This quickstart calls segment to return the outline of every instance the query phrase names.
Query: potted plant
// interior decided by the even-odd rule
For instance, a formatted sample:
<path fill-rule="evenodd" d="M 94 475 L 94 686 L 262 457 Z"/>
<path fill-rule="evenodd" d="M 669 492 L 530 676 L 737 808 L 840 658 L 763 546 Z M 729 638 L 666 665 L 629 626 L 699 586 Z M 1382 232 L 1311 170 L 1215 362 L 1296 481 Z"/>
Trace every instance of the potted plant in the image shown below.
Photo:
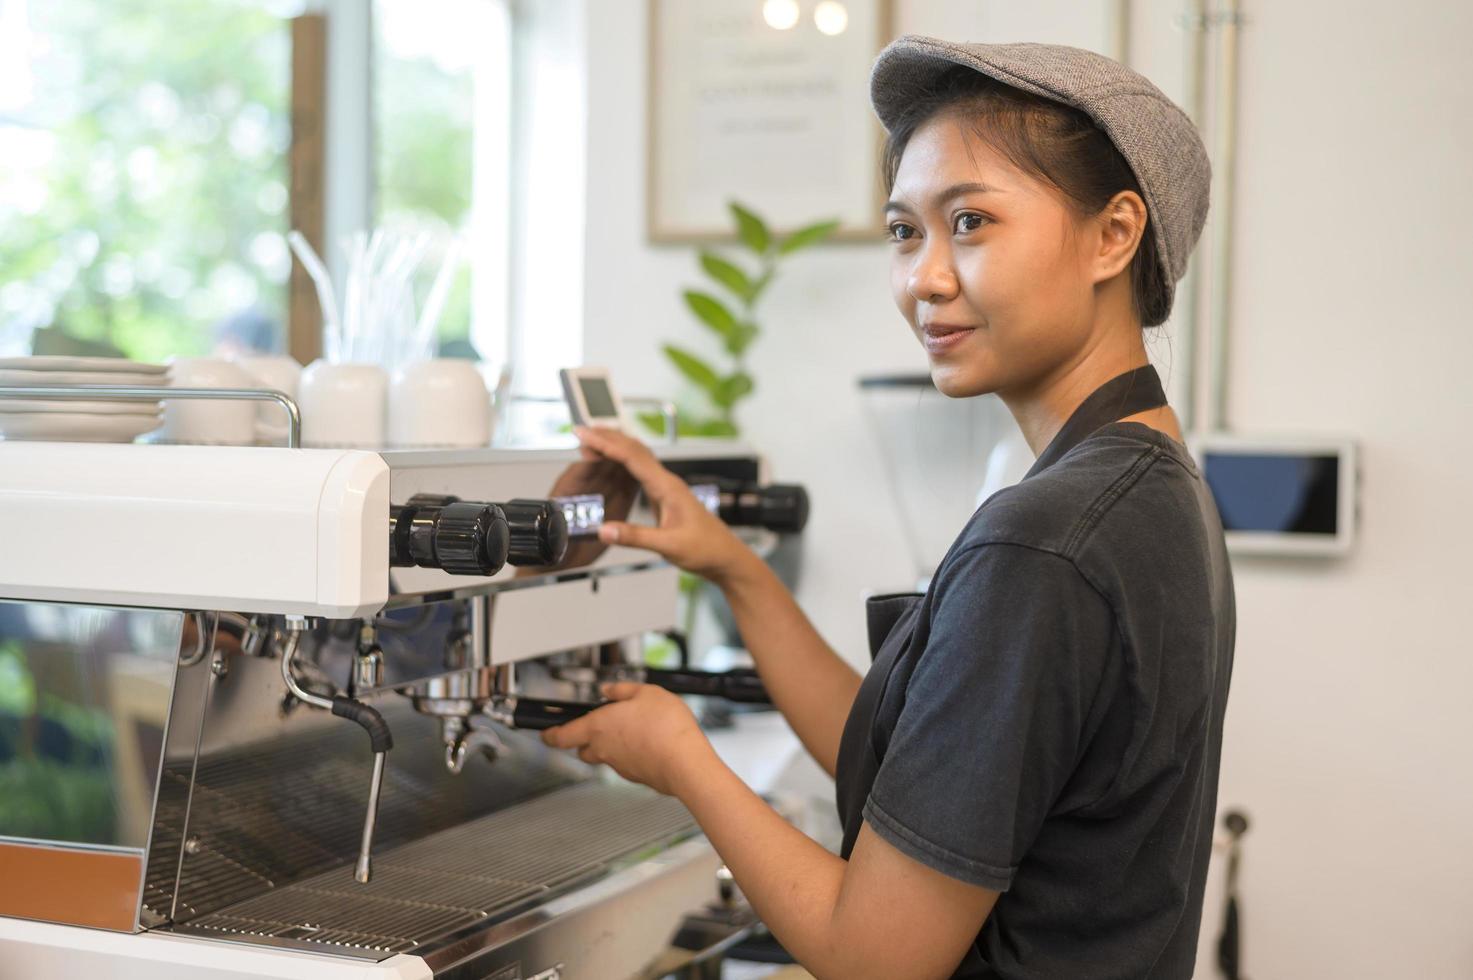
<path fill-rule="evenodd" d="M 827 220 L 809 224 L 783 237 L 774 236 L 767 223 L 751 209 L 733 201 L 727 205 L 735 223 L 739 244 L 748 255 L 738 262 L 705 248 L 698 252 L 699 265 L 716 289 L 684 289 L 683 300 L 698 322 L 715 334 L 724 355 L 720 366 L 675 343 L 665 342 L 661 349 L 677 370 L 701 392 L 704 404 L 697 412 L 682 410 L 677 421 L 679 436 L 734 437 L 740 434 L 736 411 L 740 402 L 754 393 L 757 385 L 748 368 L 747 353 L 762 331 L 757 321 L 758 305 L 785 260 L 800 250 L 824 241 L 838 228 L 839 221 Z M 690 638 L 702 598 L 709 602 L 725 643 L 738 643 L 734 620 L 720 598 L 704 588 L 704 581 L 695 575 L 681 574 L 681 591 L 685 599 L 682 632 Z M 794 552 L 773 564 L 790 589 L 795 585 L 799 558 Z M 666 423 L 660 412 L 639 413 L 640 421 L 653 433 L 664 434 Z M 673 647 L 662 645 L 645 653 L 650 663 L 666 662 L 674 653 Z"/>
<path fill-rule="evenodd" d="M 697 254 L 700 266 L 717 290 L 685 289 L 682 298 L 699 323 L 717 335 L 723 356 L 720 366 L 675 343 L 665 342 L 661 349 L 677 370 L 701 392 L 705 403 L 698 411 L 680 413 L 678 431 L 681 436 L 731 437 L 739 434 L 736 410 L 740 402 L 754 392 L 757 384 L 748 369 L 747 353 L 762 331 L 757 322 L 757 306 L 782 265 L 794 253 L 825 240 L 839 227 L 834 219 L 812 223 L 782 237 L 774 236 L 766 222 L 750 209 L 734 201 L 728 204 L 742 248 L 751 255 L 740 263 L 704 248 Z M 641 422 L 655 433 L 664 433 L 665 421 L 658 412 L 640 413 Z"/>

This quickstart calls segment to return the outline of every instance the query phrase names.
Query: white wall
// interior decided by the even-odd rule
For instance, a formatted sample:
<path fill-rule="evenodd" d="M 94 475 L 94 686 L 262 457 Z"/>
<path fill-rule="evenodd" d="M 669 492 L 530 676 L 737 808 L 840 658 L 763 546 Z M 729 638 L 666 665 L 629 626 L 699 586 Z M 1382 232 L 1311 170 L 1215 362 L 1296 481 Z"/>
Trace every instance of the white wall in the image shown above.
<path fill-rule="evenodd" d="M 1342 562 L 1239 561 L 1239 640 L 1221 789 L 1222 805 L 1244 807 L 1253 819 L 1241 880 L 1247 974 L 1256 977 L 1468 977 L 1473 968 L 1473 642 L 1465 625 L 1473 536 L 1461 507 L 1473 494 L 1470 448 L 1473 281 L 1473 73 L 1466 56 L 1473 5 L 1426 0 L 1395 4 L 1249 0 L 1242 68 L 1241 150 L 1230 390 L 1232 421 L 1241 431 L 1350 433 L 1362 441 L 1366 477 L 1361 545 Z M 853 379 L 864 372 L 922 370 L 925 362 L 890 304 L 884 246 L 831 246 L 798 257 L 770 295 L 752 365 L 762 389 L 742 418 L 750 439 L 772 458 L 777 476 L 807 483 L 815 502 L 801 600 L 824 634 L 857 663 L 864 658 L 861 600 L 865 590 L 904 586 L 908 565 Z M 658 352 L 660 340 L 704 341 L 677 298 L 681 287 L 701 281 L 690 249 L 651 247 L 644 240 L 646 14 L 643 0 L 589 0 L 589 148 L 585 357 L 615 367 L 625 391 L 676 392 L 680 383 Z M 900 28 L 982 40 L 1053 39 L 1102 49 L 1109 31 L 1100 3 L 915 1 L 899 3 Z M 1180 98 L 1178 7 L 1168 0 L 1139 0 L 1134 43 L 1137 62 Z M 1218 928 L 1210 910 L 1203 938 Z"/>
<path fill-rule="evenodd" d="M 1464 509 L 1473 492 L 1473 401 L 1467 371 L 1472 362 L 1473 230 L 1473 71 L 1467 58 L 1473 5 L 1427 0 L 1390 4 L 1298 0 L 1294 3 L 1253 3 L 1243 54 L 1241 189 L 1229 391 L 1232 421 L 1244 431 L 1324 431 L 1353 433 L 1364 446 L 1363 538 L 1355 556 L 1343 563 L 1238 562 L 1239 638 L 1220 799 L 1250 809 L 1255 821 L 1243 874 L 1248 975 L 1260 977 L 1473 977 L 1473 640 L 1467 621 L 1473 536 Z"/>

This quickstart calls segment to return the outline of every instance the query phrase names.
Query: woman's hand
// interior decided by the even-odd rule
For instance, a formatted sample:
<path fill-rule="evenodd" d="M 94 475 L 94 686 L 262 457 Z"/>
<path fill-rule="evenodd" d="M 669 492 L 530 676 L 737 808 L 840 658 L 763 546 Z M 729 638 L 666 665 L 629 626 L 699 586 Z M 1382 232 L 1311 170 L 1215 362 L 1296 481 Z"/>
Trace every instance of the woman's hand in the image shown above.
<path fill-rule="evenodd" d="M 623 777 L 648 786 L 667 795 L 678 796 L 684 783 L 719 761 L 691 711 L 679 697 L 659 687 L 629 682 L 603 685 L 603 694 L 612 702 L 568 723 L 542 732 L 543 742 L 557 748 L 576 749 L 583 762 L 608 765 Z"/>
<path fill-rule="evenodd" d="M 605 458 L 621 463 L 640 484 L 658 514 L 658 527 L 647 527 L 615 521 L 604 522 L 598 533 L 601 541 L 651 550 L 683 569 L 719 583 L 742 561 L 753 554 L 724 523 L 696 498 L 684 480 L 664 467 L 645 444 L 627 434 L 609 429 L 579 427 L 574 429 L 584 457 L 591 460 Z"/>

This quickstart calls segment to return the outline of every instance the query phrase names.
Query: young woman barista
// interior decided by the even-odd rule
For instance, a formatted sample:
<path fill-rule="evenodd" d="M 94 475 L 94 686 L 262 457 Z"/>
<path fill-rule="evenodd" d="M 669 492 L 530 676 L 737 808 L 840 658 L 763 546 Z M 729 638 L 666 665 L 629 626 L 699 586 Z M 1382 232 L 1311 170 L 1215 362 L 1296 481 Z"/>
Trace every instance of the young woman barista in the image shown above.
<path fill-rule="evenodd" d="M 1075 49 L 1034 45 L 962 45 L 908 36 L 883 51 L 872 74 L 872 101 L 888 132 L 889 221 L 894 299 L 929 356 L 934 384 L 949 397 L 999 394 L 1039 458 L 1024 481 L 988 499 L 961 531 L 924 595 L 870 600 L 873 665 L 862 679 L 825 643 L 772 573 L 633 438 L 580 431 L 585 453 L 623 462 L 659 509 L 658 528 L 605 525 L 604 539 L 655 551 L 722 588 L 771 697 L 814 757 L 836 778 L 845 845 L 834 856 L 787 824 L 720 762 L 680 699 L 652 686 L 610 684 L 611 704 L 545 734 L 546 741 L 683 800 L 764 922 L 801 964 L 820 978 L 1005 977 L 1188 977 L 1192 974 L 1216 796 L 1220 741 L 1234 642 L 1234 599 L 1220 522 L 1145 353 L 1141 329 L 1162 323 L 1206 215 L 1210 167 L 1193 124 L 1147 80 L 1108 59 Z"/>

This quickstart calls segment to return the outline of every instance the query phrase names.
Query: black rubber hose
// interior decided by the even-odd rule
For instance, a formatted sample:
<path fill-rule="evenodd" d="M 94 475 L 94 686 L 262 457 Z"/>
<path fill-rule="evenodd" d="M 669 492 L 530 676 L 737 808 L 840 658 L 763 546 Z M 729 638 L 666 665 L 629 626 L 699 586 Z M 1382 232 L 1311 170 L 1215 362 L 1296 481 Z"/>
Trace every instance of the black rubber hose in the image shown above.
<path fill-rule="evenodd" d="M 349 719 L 364 728 L 369 735 L 373 753 L 389 752 L 393 744 L 391 733 L 387 723 L 376 709 L 369 705 L 352 698 L 339 695 L 332 698 L 332 713 L 337 716 Z"/>

